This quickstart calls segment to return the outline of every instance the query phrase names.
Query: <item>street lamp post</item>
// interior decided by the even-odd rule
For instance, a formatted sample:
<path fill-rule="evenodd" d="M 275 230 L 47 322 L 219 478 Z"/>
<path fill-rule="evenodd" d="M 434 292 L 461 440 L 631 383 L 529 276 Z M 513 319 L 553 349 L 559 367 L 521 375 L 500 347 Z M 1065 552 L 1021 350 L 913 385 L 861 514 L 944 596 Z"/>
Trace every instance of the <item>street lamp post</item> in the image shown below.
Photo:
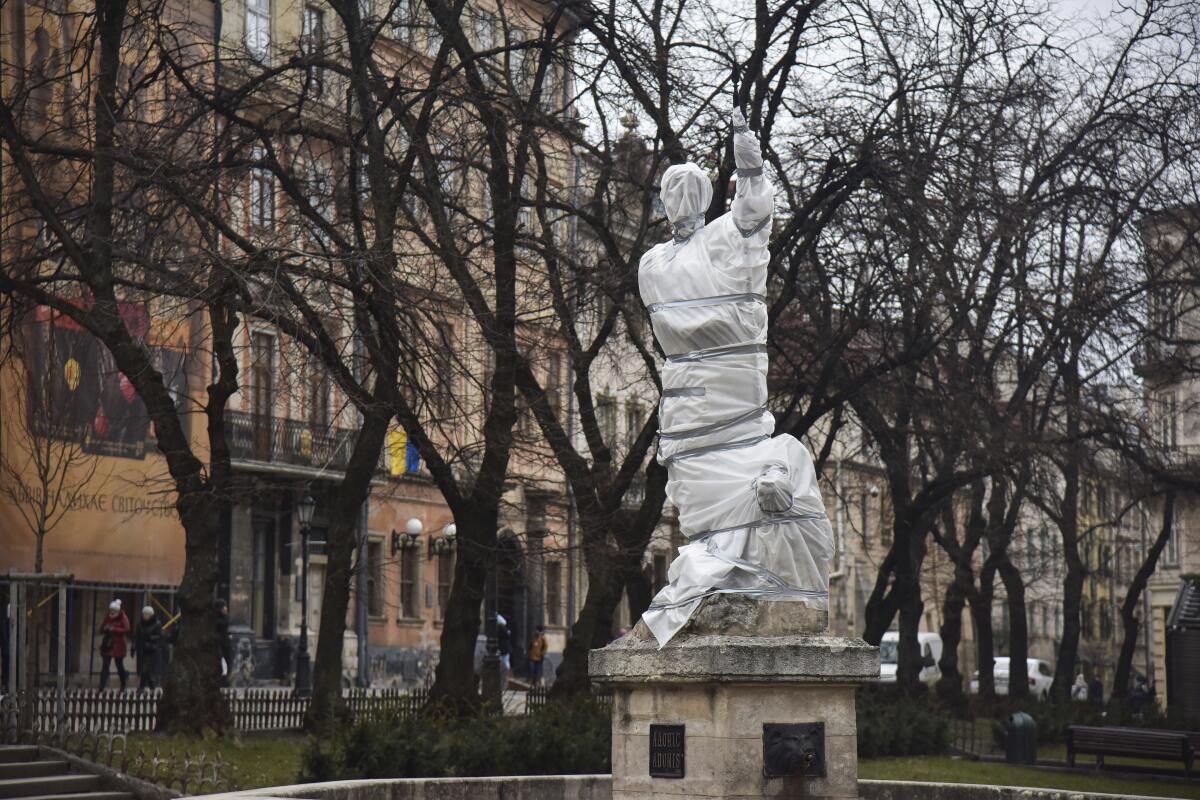
<path fill-rule="evenodd" d="M 297 512 L 301 529 L 302 549 L 301 603 L 302 607 L 299 648 L 296 659 L 295 693 L 297 697 L 310 697 L 312 693 L 311 661 L 308 646 L 308 623 L 309 609 L 308 605 L 309 583 L 309 540 L 311 524 L 315 509 L 315 501 L 307 492 L 297 505 Z"/>

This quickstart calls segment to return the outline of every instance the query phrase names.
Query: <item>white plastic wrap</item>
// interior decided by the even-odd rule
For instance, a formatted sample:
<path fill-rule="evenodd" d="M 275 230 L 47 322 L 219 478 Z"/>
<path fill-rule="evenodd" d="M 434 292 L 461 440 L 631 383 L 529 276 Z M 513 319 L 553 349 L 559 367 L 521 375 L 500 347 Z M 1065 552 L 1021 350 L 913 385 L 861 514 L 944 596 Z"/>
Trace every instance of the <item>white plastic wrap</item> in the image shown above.
<path fill-rule="evenodd" d="M 689 539 L 668 571 L 668 582 L 642 617 L 662 647 L 684 626 L 705 595 L 733 592 L 802 602 L 826 609 L 831 535 L 809 452 L 788 434 L 773 438 L 774 420 L 767 408 L 767 313 L 765 288 L 773 188 L 763 173 L 759 144 L 735 112 L 734 152 L 738 168 L 737 193 L 730 212 L 705 226 L 702 217 L 713 195 L 707 175 L 694 163 L 669 167 L 662 179 L 661 198 L 674 231 L 673 240 L 653 247 L 642 259 L 639 271 L 640 294 L 650 313 L 655 335 L 668 359 L 664 368 L 658 459 L 668 465 L 667 497 L 678 510 L 681 530 Z"/>

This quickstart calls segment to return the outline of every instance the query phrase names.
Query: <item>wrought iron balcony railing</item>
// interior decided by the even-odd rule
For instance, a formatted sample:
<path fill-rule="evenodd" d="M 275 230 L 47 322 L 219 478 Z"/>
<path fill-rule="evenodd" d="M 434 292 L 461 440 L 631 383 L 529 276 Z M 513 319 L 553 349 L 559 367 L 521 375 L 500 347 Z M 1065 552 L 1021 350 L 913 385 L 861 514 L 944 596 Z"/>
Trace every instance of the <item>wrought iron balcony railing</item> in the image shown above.
<path fill-rule="evenodd" d="M 306 421 L 232 411 L 226 413 L 227 435 L 232 457 L 236 461 L 253 461 L 319 470 L 343 471 L 347 468 L 354 445 L 354 430 L 314 425 Z"/>

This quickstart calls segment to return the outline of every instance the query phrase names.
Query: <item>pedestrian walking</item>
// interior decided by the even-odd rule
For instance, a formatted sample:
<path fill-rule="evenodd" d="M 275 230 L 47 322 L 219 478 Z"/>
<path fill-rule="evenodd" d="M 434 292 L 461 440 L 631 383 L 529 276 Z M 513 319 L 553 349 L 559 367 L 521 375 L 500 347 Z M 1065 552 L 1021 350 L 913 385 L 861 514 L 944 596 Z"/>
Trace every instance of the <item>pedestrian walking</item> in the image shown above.
<path fill-rule="evenodd" d="M 127 638 L 131 629 L 129 619 L 122 610 L 120 601 L 115 600 L 108 606 L 108 612 L 100 627 L 101 637 L 100 652 L 102 659 L 102 665 L 100 677 L 100 688 L 106 690 L 110 673 L 110 667 L 114 666 L 118 675 L 121 690 L 125 691 L 127 687 L 128 675 L 124 662 L 127 651 Z"/>
<path fill-rule="evenodd" d="M 163 629 L 151 606 L 145 606 L 142 610 L 141 619 L 134 636 L 134 647 L 139 679 L 139 692 L 143 690 L 154 690 L 160 667 L 160 656 L 163 640 Z"/>
<path fill-rule="evenodd" d="M 508 678 L 511 671 L 511 633 L 508 627 L 506 619 L 500 614 L 496 614 L 497 628 L 497 649 L 500 657 L 501 667 L 501 675 L 500 686 L 502 691 L 507 688 Z"/>
<path fill-rule="evenodd" d="M 233 653 L 229 630 L 229 613 L 228 604 L 223 599 L 219 599 L 214 602 L 217 618 L 216 626 L 218 637 L 220 672 L 224 684 L 228 685 L 233 666 Z"/>
<path fill-rule="evenodd" d="M 538 625 L 534 636 L 531 641 L 529 649 L 530 677 L 531 687 L 541 686 L 544 660 L 547 648 L 547 642 L 544 632 L 544 625 Z"/>
<path fill-rule="evenodd" d="M 1079 673 L 1076 677 L 1071 693 L 1072 700 L 1079 701 L 1083 701 L 1087 700 L 1088 694 L 1088 686 L 1085 678 L 1083 674 Z"/>

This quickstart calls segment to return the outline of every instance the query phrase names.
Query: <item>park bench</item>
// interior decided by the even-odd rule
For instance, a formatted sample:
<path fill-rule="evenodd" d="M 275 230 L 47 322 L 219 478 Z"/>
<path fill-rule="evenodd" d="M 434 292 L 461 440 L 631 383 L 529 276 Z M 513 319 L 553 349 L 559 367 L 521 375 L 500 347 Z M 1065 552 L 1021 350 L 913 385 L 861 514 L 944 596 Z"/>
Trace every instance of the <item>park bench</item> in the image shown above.
<path fill-rule="evenodd" d="M 1117 727 L 1069 726 L 1067 741 L 1067 754 L 1069 766 L 1074 766 L 1076 755 L 1096 755 L 1097 767 L 1103 767 L 1105 755 L 1135 758 L 1183 762 L 1186 774 L 1190 777 L 1195 753 L 1189 734 L 1184 732 Z"/>

